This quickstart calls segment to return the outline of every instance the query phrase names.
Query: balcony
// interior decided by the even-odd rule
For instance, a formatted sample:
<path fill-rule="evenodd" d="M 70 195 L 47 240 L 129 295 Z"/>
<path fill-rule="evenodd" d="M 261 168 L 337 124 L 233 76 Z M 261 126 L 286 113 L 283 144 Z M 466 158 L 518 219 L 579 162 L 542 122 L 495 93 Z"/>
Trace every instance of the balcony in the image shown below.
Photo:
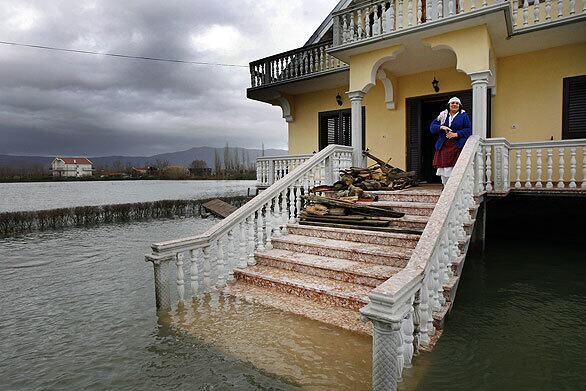
<path fill-rule="evenodd" d="M 251 90 L 263 88 L 316 77 L 347 70 L 348 65 L 327 53 L 327 50 L 332 47 L 332 41 L 306 46 L 258 60 L 250 63 L 251 85 Z"/>
<path fill-rule="evenodd" d="M 574 20 L 583 20 L 586 15 L 586 0 L 472 0 L 400 0 L 367 2 L 333 13 L 333 46 L 335 50 L 345 46 L 354 46 L 355 42 L 365 43 L 396 35 L 425 26 L 440 25 L 448 21 L 461 20 L 494 11 L 505 9 L 509 10 L 510 28 L 509 35 L 530 29 L 535 29 Z"/>

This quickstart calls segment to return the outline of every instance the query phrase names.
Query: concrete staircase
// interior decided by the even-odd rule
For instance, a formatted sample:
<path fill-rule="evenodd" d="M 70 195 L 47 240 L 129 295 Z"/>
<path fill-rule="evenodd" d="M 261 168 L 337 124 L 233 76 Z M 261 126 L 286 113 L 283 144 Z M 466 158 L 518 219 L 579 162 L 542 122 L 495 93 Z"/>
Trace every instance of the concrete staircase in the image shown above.
<path fill-rule="evenodd" d="M 405 267 L 419 239 L 420 234 L 386 232 L 289 224 L 287 228 L 287 235 L 272 238 L 270 249 L 255 253 L 256 265 L 234 271 L 235 280 L 225 287 L 225 292 L 251 302 L 258 303 L 291 312 L 353 331 L 371 334 L 371 325 L 360 321 L 358 309 L 368 304 L 368 293 L 375 287 Z M 441 193 L 441 188 L 429 186 L 397 191 L 384 191 L 375 192 L 379 197 L 378 205 L 384 204 L 393 206 L 395 210 L 404 212 L 405 216 L 392 222 L 394 227 L 422 231 Z"/>

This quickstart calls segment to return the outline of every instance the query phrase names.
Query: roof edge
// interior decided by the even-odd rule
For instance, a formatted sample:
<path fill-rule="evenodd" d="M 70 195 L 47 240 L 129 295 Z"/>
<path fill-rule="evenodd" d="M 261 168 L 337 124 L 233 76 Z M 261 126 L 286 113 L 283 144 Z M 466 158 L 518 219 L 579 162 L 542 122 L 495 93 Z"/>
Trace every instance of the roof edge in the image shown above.
<path fill-rule="evenodd" d="M 321 37 L 328 31 L 331 26 L 332 22 L 332 13 L 339 11 L 348 7 L 353 0 L 340 0 L 334 8 L 323 21 L 318 28 L 311 36 L 308 40 L 303 46 L 307 46 L 318 42 Z"/>

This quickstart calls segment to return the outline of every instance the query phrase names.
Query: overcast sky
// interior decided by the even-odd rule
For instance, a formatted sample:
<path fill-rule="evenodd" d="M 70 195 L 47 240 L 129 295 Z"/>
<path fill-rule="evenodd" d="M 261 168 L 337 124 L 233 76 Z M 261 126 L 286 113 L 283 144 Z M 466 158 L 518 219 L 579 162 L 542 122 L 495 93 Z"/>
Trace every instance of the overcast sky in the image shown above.
<path fill-rule="evenodd" d="M 286 122 L 281 118 L 281 108 L 246 99 L 246 89 L 250 83 L 249 68 L 204 66 L 122 59 L 0 45 L 0 153 L 32 155 L 148 155 L 185 149 L 195 146 L 222 146 L 226 143 L 251 148 L 259 148 L 262 140 L 266 147 L 287 148 Z M 1 0 L 0 5 L 0 40 L 92 51 L 120 53 L 132 55 L 247 65 L 250 61 L 302 46 L 336 4 L 337 0 L 164 0 Z"/>

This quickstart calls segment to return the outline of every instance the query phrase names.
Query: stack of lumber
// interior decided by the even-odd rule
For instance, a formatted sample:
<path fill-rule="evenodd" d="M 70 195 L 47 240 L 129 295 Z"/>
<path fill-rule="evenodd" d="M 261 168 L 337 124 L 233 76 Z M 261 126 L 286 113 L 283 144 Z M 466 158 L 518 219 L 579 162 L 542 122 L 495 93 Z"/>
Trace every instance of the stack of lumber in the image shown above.
<path fill-rule="evenodd" d="M 300 216 L 300 225 L 322 226 L 340 228 L 348 228 L 389 232 L 420 233 L 420 231 L 409 229 L 392 227 L 392 220 L 403 217 L 404 213 L 395 211 L 391 208 L 386 206 L 373 206 L 345 200 L 338 198 L 333 198 L 314 195 L 304 195 L 305 207 Z"/>

